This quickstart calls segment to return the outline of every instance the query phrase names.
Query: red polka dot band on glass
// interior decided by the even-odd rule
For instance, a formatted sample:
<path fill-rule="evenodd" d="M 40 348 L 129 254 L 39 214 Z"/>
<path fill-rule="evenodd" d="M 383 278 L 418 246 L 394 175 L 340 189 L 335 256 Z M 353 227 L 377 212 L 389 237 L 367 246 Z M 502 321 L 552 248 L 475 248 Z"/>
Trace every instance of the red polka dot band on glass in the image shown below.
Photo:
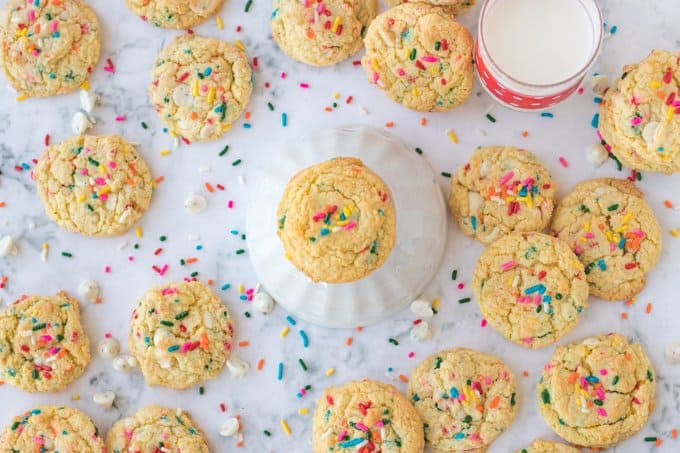
<path fill-rule="evenodd" d="M 487 92 L 502 104 L 513 109 L 530 111 L 545 109 L 564 101 L 577 89 L 586 73 L 597 57 L 602 43 L 603 33 L 602 17 L 596 0 L 486 0 L 479 17 L 478 37 L 475 47 L 475 59 L 478 75 Z"/>

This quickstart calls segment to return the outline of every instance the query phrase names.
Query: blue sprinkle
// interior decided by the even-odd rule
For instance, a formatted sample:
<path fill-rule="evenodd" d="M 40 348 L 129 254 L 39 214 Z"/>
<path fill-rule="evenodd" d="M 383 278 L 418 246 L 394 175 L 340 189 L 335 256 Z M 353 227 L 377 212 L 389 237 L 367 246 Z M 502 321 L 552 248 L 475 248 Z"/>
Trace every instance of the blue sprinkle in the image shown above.
<path fill-rule="evenodd" d="M 549 304 L 550 303 L 552 299 L 550 295 L 544 295 L 541 302 Z"/>
<path fill-rule="evenodd" d="M 599 259 L 597 263 L 597 264 L 600 269 L 600 270 L 605 271 L 607 268 L 606 264 L 604 260 L 605 259 Z"/>
<path fill-rule="evenodd" d="M 623 249 L 626 241 L 624 237 L 621 237 L 621 238 L 618 245 L 619 249 Z"/>
<path fill-rule="evenodd" d="M 251 127 L 251 124 L 247 123 L 244 123 L 243 126 L 243 128 L 248 129 L 252 128 Z"/>
<path fill-rule="evenodd" d="M 283 363 L 279 363 L 278 365 L 277 380 L 281 381 L 283 377 Z"/>
<path fill-rule="evenodd" d="M 452 386 L 449 392 L 452 399 L 453 397 L 454 399 L 458 398 L 459 394 L 457 388 L 453 387 Z"/>
<path fill-rule="evenodd" d="M 21 165 L 22 169 L 27 170 L 31 169 L 30 168 L 30 166 L 26 163 L 22 163 Z"/>
<path fill-rule="evenodd" d="M 281 116 L 281 123 L 283 127 L 286 127 L 287 125 L 287 115 L 286 113 L 282 113 Z"/>
<path fill-rule="evenodd" d="M 542 284 L 537 284 L 533 286 L 528 288 L 523 292 L 526 294 L 531 294 L 537 292 L 541 295 L 545 293 L 546 289 L 544 285 Z"/>
<path fill-rule="evenodd" d="M 211 67 L 207 67 L 204 71 L 204 75 L 207 76 L 208 76 L 212 73 L 212 69 Z"/>
<path fill-rule="evenodd" d="M 232 230 L 229 232 L 233 235 L 237 235 L 239 234 L 238 230 Z"/>
<path fill-rule="evenodd" d="M 229 289 L 231 285 L 228 283 L 226 283 L 222 285 L 221 288 L 222 291 L 225 291 Z"/>
<path fill-rule="evenodd" d="M 169 352 L 173 352 L 177 351 L 180 347 L 179 345 L 174 345 L 167 348 L 168 353 Z"/>
<path fill-rule="evenodd" d="M 286 315 L 286 319 L 291 325 L 295 326 L 296 324 L 296 320 L 289 315 L 287 317 Z"/>
<path fill-rule="evenodd" d="M 240 300 L 245 301 L 247 300 L 247 295 L 243 294 L 239 296 Z"/>
<path fill-rule="evenodd" d="M 465 436 L 466 435 L 462 432 L 459 432 L 455 434 L 453 438 L 456 440 L 459 440 L 464 438 Z"/>
<path fill-rule="evenodd" d="M 594 96 L 593 101 L 596 104 L 600 104 L 602 102 L 602 98 L 600 97 L 595 97 Z"/>
<path fill-rule="evenodd" d="M 200 245 L 196 245 L 195 248 L 198 252 L 198 250 L 202 250 L 203 248 L 203 246 L 199 244 Z"/>
<path fill-rule="evenodd" d="M 214 111 L 216 113 L 220 113 L 224 111 L 226 107 L 225 108 L 225 104 L 221 104 L 215 108 Z"/>
<path fill-rule="evenodd" d="M 470 220 L 471 222 L 472 229 L 476 231 L 477 224 L 477 220 L 475 216 L 471 216 Z"/>
<path fill-rule="evenodd" d="M 549 112 L 542 112 L 541 115 L 541 117 L 552 118 L 554 117 L 554 114 Z"/>
<path fill-rule="evenodd" d="M 52 37 L 55 38 L 59 38 L 60 36 L 60 35 L 59 31 L 55 31 L 52 33 Z"/>
<path fill-rule="evenodd" d="M 327 228 L 322 228 L 320 231 L 320 235 L 323 236 L 325 236 L 329 234 L 330 232 L 331 231 Z"/>
<path fill-rule="evenodd" d="M 343 448 L 347 448 L 358 445 L 359 444 L 365 441 L 365 439 L 363 438 L 355 438 L 348 441 L 341 442 L 337 444 L 338 447 Z"/>
<path fill-rule="evenodd" d="M 301 337 L 303 345 L 304 348 L 308 348 L 309 344 L 309 340 L 307 335 L 305 331 L 304 330 L 300 330 L 299 333 Z"/>
<path fill-rule="evenodd" d="M 597 383 L 600 381 L 598 377 L 591 375 L 586 377 L 585 376 L 585 380 L 590 383 Z"/>
<path fill-rule="evenodd" d="M 599 113 L 596 113 L 593 117 L 591 121 L 591 126 L 594 128 L 598 128 L 599 122 Z"/>
<path fill-rule="evenodd" d="M 617 25 L 615 25 L 611 27 L 610 32 L 612 35 L 616 33 L 618 28 Z"/>
<path fill-rule="evenodd" d="M 390 366 L 387 370 L 388 372 L 392 372 L 393 370 L 392 366 L 391 368 Z"/>

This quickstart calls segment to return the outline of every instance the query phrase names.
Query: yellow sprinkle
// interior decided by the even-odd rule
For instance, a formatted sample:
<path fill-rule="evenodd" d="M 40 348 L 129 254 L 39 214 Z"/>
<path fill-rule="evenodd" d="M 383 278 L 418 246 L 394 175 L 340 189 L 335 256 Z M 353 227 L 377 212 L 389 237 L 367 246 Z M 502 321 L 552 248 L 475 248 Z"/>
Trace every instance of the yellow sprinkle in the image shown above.
<path fill-rule="evenodd" d="M 416 87 L 415 87 L 412 89 L 412 93 L 414 97 L 418 97 L 419 95 L 419 93 Z"/>
<path fill-rule="evenodd" d="M 668 107 L 667 113 L 666 116 L 666 121 L 671 121 L 672 118 L 674 114 L 674 107 Z"/>
<path fill-rule="evenodd" d="M 290 261 L 291 259 L 291 255 L 288 253 L 286 253 L 285 256 L 286 259 Z"/>
<path fill-rule="evenodd" d="M 286 336 L 289 332 L 289 327 L 285 326 L 280 333 L 280 337 L 282 338 Z"/>
<path fill-rule="evenodd" d="M 309 413 L 309 409 L 307 408 L 302 408 L 298 409 L 298 414 L 303 415 L 305 415 Z"/>
<path fill-rule="evenodd" d="M 632 217 L 634 212 L 630 211 L 622 218 L 622 224 L 624 224 L 628 222 Z"/>
<path fill-rule="evenodd" d="M 226 123 L 222 126 L 222 130 L 225 132 L 231 129 L 232 125 L 231 123 Z"/>
<path fill-rule="evenodd" d="M 79 195 L 77 199 L 79 203 L 80 202 L 84 202 L 86 200 L 86 196 L 81 194 L 82 195 Z"/>
<path fill-rule="evenodd" d="M 590 221 L 586 221 L 584 227 L 584 232 L 589 232 L 590 230 L 590 225 L 591 227 Z"/>
<path fill-rule="evenodd" d="M 18 102 L 20 102 L 25 100 L 29 97 L 27 95 L 23 94 L 21 94 L 14 99 Z"/>
<path fill-rule="evenodd" d="M 332 32 L 335 33 L 336 33 L 338 28 L 342 21 L 342 20 L 341 16 L 336 16 L 336 17 L 332 26 Z"/>
<path fill-rule="evenodd" d="M 160 153 L 161 156 L 166 156 L 172 153 L 171 152 L 169 149 L 163 149 L 165 150 L 161 150 Z"/>
<path fill-rule="evenodd" d="M 49 249 L 49 245 L 48 243 L 44 243 L 43 242 L 42 247 L 44 250 L 48 250 Z"/>
<path fill-rule="evenodd" d="M 378 71 L 380 68 L 379 64 L 376 58 L 372 58 L 371 61 L 371 65 L 374 70 Z"/>
<path fill-rule="evenodd" d="M 440 303 L 440 299 L 439 298 L 435 298 L 432 303 L 432 307 L 436 310 L 440 309 L 439 308 Z"/>
<path fill-rule="evenodd" d="M 336 100 L 340 98 L 341 94 L 337 92 L 333 94 L 333 99 L 337 99 Z"/>
<path fill-rule="evenodd" d="M 449 130 L 447 133 L 448 136 L 453 143 L 459 143 L 459 140 L 453 130 Z"/>
<path fill-rule="evenodd" d="M 661 82 L 657 81 L 651 81 L 649 85 L 652 88 L 657 89 L 661 87 Z"/>
<path fill-rule="evenodd" d="M 238 287 L 239 294 L 243 294 L 243 293 L 245 289 L 244 285 L 242 284 L 241 283 Z"/>
<path fill-rule="evenodd" d="M 85 80 L 81 85 L 80 88 L 83 90 L 88 91 L 90 87 L 89 82 L 89 80 Z"/>
<path fill-rule="evenodd" d="M 528 208 L 533 208 L 533 198 L 531 196 L 527 196 L 525 200 L 526 203 Z"/>
<path fill-rule="evenodd" d="M 330 376 L 329 377 L 334 374 L 335 370 L 334 368 L 329 368 L 326 372 L 326 376 Z"/>
<path fill-rule="evenodd" d="M 289 436 L 292 435 L 292 431 L 291 431 L 289 426 L 285 419 L 282 419 L 280 423 L 282 428 L 286 434 L 287 435 Z"/>
<path fill-rule="evenodd" d="M 238 48 L 243 51 L 247 50 L 246 49 L 244 45 L 240 40 L 236 40 L 235 43 Z"/>
<path fill-rule="evenodd" d="M 213 87 L 214 88 L 210 88 L 208 95 L 208 101 L 207 99 L 208 104 L 212 104 L 214 102 L 215 98 L 215 88 Z"/>
<path fill-rule="evenodd" d="M 194 79 L 192 90 L 192 93 L 194 97 L 200 96 L 199 95 L 199 83 L 198 79 Z"/>
<path fill-rule="evenodd" d="M 218 28 L 218 29 L 222 30 L 224 27 L 223 22 L 220 16 L 218 16 L 220 15 L 216 16 L 216 20 Z"/>
<path fill-rule="evenodd" d="M 141 238 L 143 234 L 140 226 L 137 226 L 135 229 L 136 236 L 139 238 Z"/>
<path fill-rule="evenodd" d="M 73 396 L 72 394 L 72 400 L 76 401 L 80 400 L 80 396 L 78 394 L 74 394 Z"/>
<path fill-rule="evenodd" d="M 671 228 L 670 233 L 673 237 L 680 237 L 680 235 L 677 230 L 672 229 Z"/>

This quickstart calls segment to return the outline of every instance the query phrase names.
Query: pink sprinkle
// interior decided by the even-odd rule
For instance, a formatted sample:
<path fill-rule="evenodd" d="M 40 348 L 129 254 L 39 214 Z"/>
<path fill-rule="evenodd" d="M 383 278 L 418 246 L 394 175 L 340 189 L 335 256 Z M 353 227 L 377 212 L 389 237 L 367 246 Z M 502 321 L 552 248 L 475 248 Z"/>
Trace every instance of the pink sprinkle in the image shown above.
<path fill-rule="evenodd" d="M 605 417 L 607 416 L 607 413 L 604 408 L 600 407 L 597 410 L 597 412 L 600 416 Z"/>
<path fill-rule="evenodd" d="M 191 347 L 191 342 L 187 342 L 183 344 L 180 349 L 180 352 L 184 353 L 188 351 Z"/>
<path fill-rule="evenodd" d="M 95 178 L 95 180 L 96 184 L 101 186 L 106 184 L 106 182 L 105 178 L 99 177 Z"/>
<path fill-rule="evenodd" d="M 486 327 L 487 323 L 487 320 L 486 319 L 482 319 L 481 324 L 480 322 L 481 327 Z"/>
<path fill-rule="evenodd" d="M 460 290 L 462 290 L 464 287 L 465 286 L 464 283 L 462 283 L 462 282 L 458 284 L 457 287 Z"/>
<path fill-rule="evenodd" d="M 435 56 L 431 55 L 426 55 L 421 58 L 422 61 L 432 63 L 430 62 L 435 62 L 439 61 L 439 58 Z"/>
<path fill-rule="evenodd" d="M 525 337 L 527 338 L 522 338 L 522 342 L 526 344 L 532 344 L 534 342 L 534 338 L 532 337 Z"/>
<path fill-rule="evenodd" d="M 397 71 L 398 76 L 403 77 L 407 74 L 403 68 L 398 68 Z"/>
<path fill-rule="evenodd" d="M 578 94 L 583 94 L 584 90 L 584 88 L 583 87 L 579 87 L 578 92 Z"/>
<path fill-rule="evenodd" d="M 233 200 L 229 200 L 227 204 L 228 208 L 233 208 L 234 204 Z"/>
<path fill-rule="evenodd" d="M 513 171 L 509 171 L 503 176 L 499 182 L 500 185 L 504 185 L 514 176 L 514 172 Z"/>
<path fill-rule="evenodd" d="M 409 358 L 413 358 L 415 355 L 415 353 L 413 352 L 409 352 L 408 356 Z"/>
<path fill-rule="evenodd" d="M 502 271 L 506 271 L 512 269 L 517 266 L 517 262 L 513 260 L 501 264 L 501 269 Z"/>
<path fill-rule="evenodd" d="M 377 83 L 379 79 L 379 74 L 377 72 L 373 72 L 373 83 L 376 84 L 377 84 Z"/>
<path fill-rule="evenodd" d="M 44 445 L 44 439 L 40 436 L 35 436 L 34 438 L 34 442 L 39 445 Z"/>
<path fill-rule="evenodd" d="M 640 124 L 642 122 L 642 118 L 637 116 L 631 119 L 631 124 L 632 126 L 636 126 Z"/>
<path fill-rule="evenodd" d="M 124 436 L 127 440 L 131 440 L 132 439 L 133 431 L 124 430 Z"/>
<path fill-rule="evenodd" d="M 562 156 L 560 156 L 559 159 L 560 164 L 564 167 L 568 167 L 568 163 L 566 159 Z"/>
<path fill-rule="evenodd" d="M 126 116 L 122 116 L 123 115 L 119 116 L 116 116 L 115 119 L 116 121 L 121 122 L 126 120 Z"/>
<path fill-rule="evenodd" d="M 168 288 L 163 288 L 161 292 L 162 295 L 171 295 L 177 293 L 177 291 L 175 288 L 167 287 Z"/>
<path fill-rule="evenodd" d="M 585 232 L 583 235 L 583 237 L 587 239 L 591 239 L 594 238 L 594 233 L 590 232 Z"/>
<path fill-rule="evenodd" d="M 134 259 L 134 257 L 132 256 L 128 256 L 128 261 L 133 261 Z"/>
<path fill-rule="evenodd" d="M 287 75 L 285 72 L 282 72 L 280 75 L 281 79 L 286 79 Z"/>
<path fill-rule="evenodd" d="M 347 435 L 347 431 L 345 430 L 342 430 L 338 436 L 338 441 L 342 441 L 345 437 Z"/>
<path fill-rule="evenodd" d="M 50 25 L 51 31 L 53 32 L 57 31 L 58 23 L 58 21 L 57 20 L 53 20 Z"/>
<path fill-rule="evenodd" d="M 113 168 L 112 169 L 116 168 L 117 165 L 116 164 L 114 161 L 112 161 L 108 162 L 108 164 L 109 168 Z"/>
<path fill-rule="evenodd" d="M 343 227 L 344 230 L 350 230 L 356 227 L 357 226 L 357 222 L 353 220 L 348 223 L 348 224 Z"/>
<path fill-rule="evenodd" d="M 574 253 L 577 255 L 579 255 L 583 253 L 583 249 L 579 246 L 577 245 L 574 250 Z"/>
<path fill-rule="evenodd" d="M 360 422 L 357 422 L 354 427 L 364 432 L 366 432 L 369 430 L 367 426 Z"/>
<path fill-rule="evenodd" d="M 608 374 L 607 370 L 605 369 L 601 369 L 600 371 L 600 375 L 604 376 Z"/>
<path fill-rule="evenodd" d="M 305 83 L 300 83 L 300 85 L 299 86 L 304 89 L 305 89 L 309 88 L 309 84 Z"/>
<path fill-rule="evenodd" d="M 104 267 L 104 272 L 106 273 L 110 273 L 111 271 L 111 267 L 107 265 L 107 266 Z"/>
<path fill-rule="evenodd" d="M 30 10 L 27 15 L 27 18 L 29 22 L 31 22 L 35 20 L 35 10 Z"/>
<path fill-rule="evenodd" d="M 112 338 L 112 334 L 108 332 L 106 333 L 105 333 L 104 337 L 108 339 L 111 338 Z"/>
<path fill-rule="evenodd" d="M 376 427 L 381 428 L 384 426 L 384 422 L 382 420 L 378 420 L 375 424 Z"/>
<path fill-rule="evenodd" d="M 40 337 L 40 341 L 46 342 L 50 342 L 52 339 L 53 338 L 49 335 L 44 335 Z"/>

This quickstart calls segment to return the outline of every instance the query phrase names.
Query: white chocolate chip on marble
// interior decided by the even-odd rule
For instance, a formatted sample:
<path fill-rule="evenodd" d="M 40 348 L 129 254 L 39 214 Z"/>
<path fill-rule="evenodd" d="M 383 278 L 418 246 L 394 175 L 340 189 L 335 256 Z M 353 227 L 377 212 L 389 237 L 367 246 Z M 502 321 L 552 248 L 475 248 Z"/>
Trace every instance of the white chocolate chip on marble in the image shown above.
<path fill-rule="evenodd" d="M 16 242 L 12 236 L 6 235 L 0 239 L 0 257 L 15 256 L 18 254 L 18 248 Z"/>
<path fill-rule="evenodd" d="M 79 111 L 74 114 L 72 121 L 72 130 L 74 134 L 81 135 L 88 131 L 94 124 L 88 117 L 85 113 Z"/>
<path fill-rule="evenodd" d="M 80 296 L 86 301 L 90 303 L 97 303 L 100 295 L 100 288 L 98 284 L 94 281 L 89 279 L 81 282 L 78 289 Z"/>
<path fill-rule="evenodd" d="M 238 419 L 234 417 L 231 417 L 224 422 L 221 426 L 219 432 L 221 436 L 226 437 L 230 437 L 234 436 L 239 432 L 240 428 L 240 423 Z"/>
<path fill-rule="evenodd" d="M 665 354 L 667 362 L 671 364 L 680 364 L 680 341 L 674 341 L 667 345 L 666 350 L 666 354 Z"/>
<path fill-rule="evenodd" d="M 250 365 L 246 362 L 237 357 L 232 357 L 227 360 L 227 367 L 232 376 L 240 378 L 246 375 L 250 369 Z"/>
<path fill-rule="evenodd" d="M 93 402 L 101 407 L 109 410 L 112 406 L 116 396 L 114 392 L 110 391 L 104 391 L 102 392 L 98 392 L 93 395 Z"/>
<path fill-rule="evenodd" d="M 112 338 L 106 338 L 99 343 L 98 348 L 99 354 L 102 358 L 111 359 L 117 357 L 120 352 L 120 345 L 117 339 L 110 337 Z"/>
<path fill-rule="evenodd" d="M 432 332 L 430 324 L 426 321 L 423 321 L 418 324 L 412 327 L 410 333 L 410 338 L 414 341 L 422 342 L 428 340 L 432 337 Z"/>
<path fill-rule="evenodd" d="M 411 303 L 410 308 L 411 312 L 415 315 L 421 318 L 429 318 L 433 317 L 434 313 L 430 302 L 423 299 L 417 299 Z"/>
<path fill-rule="evenodd" d="M 269 294 L 264 291 L 258 291 L 254 296 L 252 301 L 253 307 L 257 312 L 264 314 L 270 314 L 274 310 L 275 304 L 274 300 Z"/>
<path fill-rule="evenodd" d="M 598 143 L 593 143 L 587 147 L 586 152 L 586 157 L 588 161 L 595 166 L 599 167 L 604 164 L 608 157 L 608 153 L 602 144 Z"/>
<path fill-rule="evenodd" d="M 116 371 L 123 373 L 129 373 L 138 367 L 138 363 L 136 359 L 132 356 L 127 354 L 121 354 L 114 358 L 113 362 L 113 366 Z"/>
<path fill-rule="evenodd" d="M 192 214 L 198 214 L 206 209 L 207 205 L 207 200 L 203 196 L 196 194 L 191 194 L 185 201 L 184 206 L 187 211 Z"/>
<path fill-rule="evenodd" d="M 608 77 L 603 74 L 598 74 L 590 77 L 589 80 L 589 85 L 593 93 L 599 96 L 604 95 L 609 85 Z"/>
<path fill-rule="evenodd" d="M 660 123 L 652 121 L 645 125 L 642 131 L 642 136 L 647 145 L 653 145 L 654 143 L 655 133 Z"/>
<path fill-rule="evenodd" d="M 96 94 L 90 91 L 81 90 L 80 95 L 80 100 L 81 106 L 84 111 L 91 114 L 99 98 Z"/>

